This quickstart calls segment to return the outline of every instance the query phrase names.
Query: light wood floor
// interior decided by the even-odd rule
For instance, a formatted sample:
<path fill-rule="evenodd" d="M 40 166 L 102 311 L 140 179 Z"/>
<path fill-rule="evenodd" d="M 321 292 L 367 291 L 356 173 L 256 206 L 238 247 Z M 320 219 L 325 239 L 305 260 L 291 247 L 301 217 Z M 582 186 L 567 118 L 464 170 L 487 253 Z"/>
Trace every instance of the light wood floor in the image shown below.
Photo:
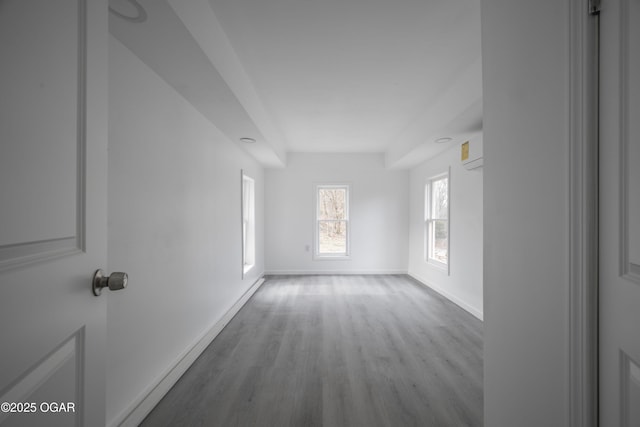
<path fill-rule="evenodd" d="M 351 427 L 366 426 L 481 426 L 483 422 L 482 323 L 462 309 L 404 275 L 380 275 L 376 276 L 286 276 L 270 277 L 142 423 L 143 426 L 301 426 Z"/>

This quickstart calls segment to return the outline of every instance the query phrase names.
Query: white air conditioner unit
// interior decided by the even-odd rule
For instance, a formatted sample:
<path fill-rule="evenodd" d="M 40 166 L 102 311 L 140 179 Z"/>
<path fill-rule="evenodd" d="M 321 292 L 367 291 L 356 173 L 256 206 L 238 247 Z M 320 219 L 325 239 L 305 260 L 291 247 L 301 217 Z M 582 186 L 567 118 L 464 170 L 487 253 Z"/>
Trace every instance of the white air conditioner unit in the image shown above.
<path fill-rule="evenodd" d="M 466 170 L 471 170 L 483 167 L 483 143 L 482 134 L 461 144 L 461 161 Z"/>

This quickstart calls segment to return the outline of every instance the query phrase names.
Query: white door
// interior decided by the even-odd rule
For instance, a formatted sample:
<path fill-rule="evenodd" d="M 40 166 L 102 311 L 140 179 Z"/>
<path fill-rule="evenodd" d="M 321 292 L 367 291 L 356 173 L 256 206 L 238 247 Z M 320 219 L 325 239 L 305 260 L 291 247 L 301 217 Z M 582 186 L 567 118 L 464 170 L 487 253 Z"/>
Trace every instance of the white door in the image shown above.
<path fill-rule="evenodd" d="M 600 72 L 600 275 L 599 287 L 600 329 L 600 372 L 599 377 L 600 426 L 640 426 L 640 0 L 603 0 L 600 16 L 601 29 Z"/>
<path fill-rule="evenodd" d="M 106 266 L 107 20 L 107 2 L 83 0 L 0 0 L 0 405 L 0 424 L 4 426 L 104 426 L 105 378 L 106 296 L 94 297 L 90 285 L 93 271 Z"/>

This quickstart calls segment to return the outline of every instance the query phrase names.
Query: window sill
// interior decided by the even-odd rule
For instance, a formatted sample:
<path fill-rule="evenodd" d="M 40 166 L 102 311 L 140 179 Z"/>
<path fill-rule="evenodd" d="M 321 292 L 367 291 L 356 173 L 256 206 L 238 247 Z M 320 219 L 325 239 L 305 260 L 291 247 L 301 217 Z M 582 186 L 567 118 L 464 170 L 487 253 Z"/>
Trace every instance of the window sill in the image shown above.
<path fill-rule="evenodd" d="M 316 261 L 343 261 L 350 260 L 350 256 L 348 255 L 314 255 L 313 259 Z"/>
<path fill-rule="evenodd" d="M 449 265 L 432 259 L 425 260 L 428 265 L 434 267 L 434 268 L 443 272 L 449 275 Z"/>

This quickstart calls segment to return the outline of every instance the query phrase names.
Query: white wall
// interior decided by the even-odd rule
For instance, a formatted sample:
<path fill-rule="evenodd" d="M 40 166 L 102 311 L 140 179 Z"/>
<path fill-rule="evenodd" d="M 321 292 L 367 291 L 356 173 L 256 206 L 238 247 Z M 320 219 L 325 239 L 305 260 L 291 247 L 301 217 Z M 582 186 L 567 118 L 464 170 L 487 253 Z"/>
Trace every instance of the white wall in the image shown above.
<path fill-rule="evenodd" d="M 264 269 L 264 224 L 264 178 L 262 168 L 223 136 L 216 128 L 118 41 L 110 36 L 109 57 L 109 228 L 108 267 L 110 271 L 126 271 L 129 275 L 129 287 L 123 291 L 108 293 L 107 422 L 111 423 L 129 410 L 198 339 L 213 326 L 261 275 Z M 242 281 L 241 238 L 241 168 L 256 180 L 257 255 L 255 268 Z"/>
<path fill-rule="evenodd" d="M 485 426 L 568 426 L 568 392 L 569 246 L 568 178 L 570 122 L 568 113 L 570 80 L 569 67 L 569 1 L 545 0 L 533 2 L 526 0 L 481 0 L 484 110 L 484 293 Z"/>
<path fill-rule="evenodd" d="M 447 297 L 479 318 L 483 318 L 483 284 L 482 280 L 483 268 L 483 229 L 482 225 L 483 195 L 483 168 L 468 171 L 462 165 L 460 159 L 460 145 L 458 144 L 443 153 L 416 167 L 411 170 L 410 207 L 409 274 Z M 425 185 L 431 177 L 446 172 L 450 169 L 450 240 L 449 273 L 425 261 Z"/>
<path fill-rule="evenodd" d="M 265 173 L 265 209 L 266 239 L 270 244 L 265 257 L 267 273 L 407 273 L 408 235 L 408 201 L 409 171 L 385 169 L 383 154 L 313 154 L 293 153 L 288 156 L 288 166 L 282 169 L 267 169 Z M 350 183 L 351 256 L 349 260 L 313 260 L 315 200 L 315 184 L 322 183 Z"/>

